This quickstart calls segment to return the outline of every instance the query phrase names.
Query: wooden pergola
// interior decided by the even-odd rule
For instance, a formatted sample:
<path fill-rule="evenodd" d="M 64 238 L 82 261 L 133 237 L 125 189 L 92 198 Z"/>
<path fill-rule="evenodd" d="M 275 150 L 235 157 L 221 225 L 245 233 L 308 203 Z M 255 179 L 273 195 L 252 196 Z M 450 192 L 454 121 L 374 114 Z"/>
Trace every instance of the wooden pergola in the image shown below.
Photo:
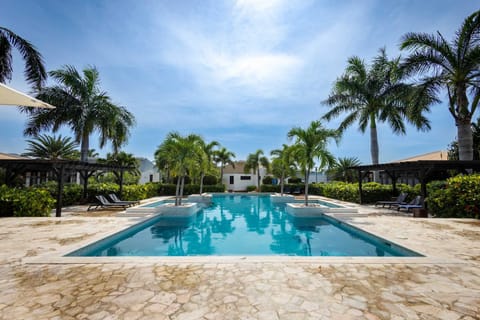
<path fill-rule="evenodd" d="M 123 186 L 123 175 L 126 170 L 133 169 L 130 167 L 95 163 L 71 160 L 52 160 L 30 159 L 0 159 L 0 167 L 5 168 L 5 185 L 11 185 L 16 177 L 27 172 L 52 172 L 56 179 L 58 186 L 57 192 L 56 213 L 56 217 L 61 217 L 62 201 L 63 190 L 66 173 L 79 172 L 83 182 L 83 197 L 86 198 L 87 194 L 88 178 L 98 171 L 120 171 L 119 192 L 121 197 Z"/>
<path fill-rule="evenodd" d="M 470 161 L 431 160 L 420 160 L 418 161 L 410 161 L 369 165 L 363 165 L 349 168 L 352 169 L 357 170 L 358 176 L 360 199 L 360 203 L 363 204 L 362 182 L 369 173 L 375 171 L 383 171 L 391 178 L 393 191 L 395 193 L 397 192 L 396 183 L 398 179 L 405 174 L 413 174 L 417 178 L 421 185 L 421 192 L 423 197 L 426 198 L 427 194 L 427 190 L 426 186 L 428 182 L 432 180 L 440 173 L 446 173 L 451 170 L 455 170 L 459 173 L 467 174 L 471 172 L 480 172 L 480 160 Z"/>

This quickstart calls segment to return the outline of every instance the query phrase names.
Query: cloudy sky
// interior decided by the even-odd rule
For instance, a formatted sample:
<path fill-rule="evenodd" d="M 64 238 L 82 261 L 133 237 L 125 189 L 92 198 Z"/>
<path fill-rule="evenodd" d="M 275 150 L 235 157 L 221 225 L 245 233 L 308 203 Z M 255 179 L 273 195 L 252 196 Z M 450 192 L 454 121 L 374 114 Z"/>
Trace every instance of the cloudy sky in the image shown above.
<path fill-rule="evenodd" d="M 401 54 L 398 47 L 400 37 L 407 32 L 440 32 L 450 40 L 465 17 L 478 9 L 478 2 L 469 0 L 343 0 L 295 1 L 291 0 L 183 1 L 126 0 L 97 1 L 1 0 L 0 24 L 32 42 L 42 54 L 48 70 L 57 69 L 67 64 L 74 65 L 78 70 L 93 64 L 100 70 L 102 85 L 117 104 L 124 105 L 135 115 L 137 122 L 125 151 L 151 159 L 156 148 L 170 131 L 201 134 L 207 141 L 216 140 L 242 158 L 260 148 L 267 153 L 287 142 L 286 133 L 294 126 L 306 127 L 312 120 L 319 119 L 328 109 L 319 103 L 327 97 L 336 78 L 342 74 L 349 56 L 357 55 L 368 62 L 384 45 L 390 57 Z M 379 125 L 380 161 L 385 162 L 446 148 L 456 135 L 456 129 L 444 103 L 433 106 L 430 115 L 432 130 L 427 133 L 408 128 L 406 136 L 395 136 L 387 126 Z M 0 152 L 22 153 L 26 145 L 22 132 L 27 118 L 15 108 L 0 108 Z M 370 163 L 369 136 L 361 134 L 355 126 L 347 131 L 338 145 L 332 144 L 329 149 L 337 156 L 356 156 L 364 163 Z M 23 62 L 16 53 L 14 57 L 14 79 L 8 84 L 26 92 L 30 90 L 23 77 Z M 335 129 L 340 120 L 334 120 L 324 125 Z M 98 150 L 98 137 L 94 134 L 91 145 Z M 102 155 L 110 151 L 108 147 L 100 151 Z M 71 135 L 64 128 L 62 135 Z"/>

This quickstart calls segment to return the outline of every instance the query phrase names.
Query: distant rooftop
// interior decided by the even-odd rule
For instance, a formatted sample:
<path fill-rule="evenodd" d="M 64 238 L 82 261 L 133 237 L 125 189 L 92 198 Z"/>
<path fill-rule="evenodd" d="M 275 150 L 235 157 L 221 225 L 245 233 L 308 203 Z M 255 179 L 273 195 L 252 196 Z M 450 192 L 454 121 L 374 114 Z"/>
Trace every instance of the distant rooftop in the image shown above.
<path fill-rule="evenodd" d="M 448 160 L 448 152 L 445 150 L 438 150 L 440 151 L 436 151 L 419 155 L 394 161 L 391 162 L 398 162 L 417 161 L 438 160 Z"/>
<path fill-rule="evenodd" d="M 28 159 L 27 157 L 23 157 L 17 154 L 5 153 L 0 153 L 0 160 L 17 160 Z"/>

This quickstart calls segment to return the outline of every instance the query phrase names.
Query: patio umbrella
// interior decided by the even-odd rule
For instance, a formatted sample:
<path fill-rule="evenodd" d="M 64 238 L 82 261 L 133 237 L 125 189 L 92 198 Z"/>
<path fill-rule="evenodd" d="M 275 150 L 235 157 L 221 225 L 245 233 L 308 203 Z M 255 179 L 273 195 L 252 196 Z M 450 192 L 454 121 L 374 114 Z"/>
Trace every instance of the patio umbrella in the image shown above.
<path fill-rule="evenodd" d="M 56 107 L 35 98 L 29 96 L 0 83 L 0 105 L 26 106 L 29 107 L 49 108 L 51 109 Z"/>

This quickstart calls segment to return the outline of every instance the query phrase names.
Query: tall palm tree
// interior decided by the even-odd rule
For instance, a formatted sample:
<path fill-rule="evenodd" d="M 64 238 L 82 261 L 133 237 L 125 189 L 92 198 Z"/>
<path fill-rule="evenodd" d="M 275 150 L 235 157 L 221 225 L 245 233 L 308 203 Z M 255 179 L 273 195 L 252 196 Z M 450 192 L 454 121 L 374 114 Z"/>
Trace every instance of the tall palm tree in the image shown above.
<path fill-rule="evenodd" d="M 25 153 L 22 155 L 35 157 L 37 158 L 54 160 L 61 159 L 76 159 L 76 149 L 79 145 L 69 137 L 56 136 L 44 135 L 40 135 L 33 140 L 27 140 L 28 146 Z"/>
<path fill-rule="evenodd" d="M 431 91 L 436 92 L 441 88 L 445 88 L 448 94 L 449 102 L 448 110 L 452 114 L 456 125 L 460 160 L 473 160 L 473 148 L 471 124 L 473 116 L 477 108 L 480 98 L 480 11 L 476 11 L 465 19 L 462 25 L 457 31 L 453 40 L 449 44 L 440 32 L 436 34 L 416 33 L 407 33 L 402 38 L 401 49 L 411 50 L 411 55 L 405 59 L 403 66 L 410 75 L 424 75 L 420 83 Z M 469 95 L 472 101 L 469 102 Z"/>
<path fill-rule="evenodd" d="M 281 192 L 282 197 L 284 193 L 284 182 L 287 177 L 295 174 L 296 165 L 295 164 L 295 160 L 293 154 L 294 149 L 290 146 L 283 144 L 282 149 L 278 149 L 272 150 L 270 154 L 274 157 L 271 163 L 272 173 L 280 179 Z"/>
<path fill-rule="evenodd" d="M 360 160 L 356 157 L 344 157 L 342 158 L 338 158 L 332 166 L 332 167 L 328 169 L 327 173 L 332 179 L 348 182 L 354 182 L 357 177 L 357 173 L 353 170 L 348 168 L 361 165 Z"/>
<path fill-rule="evenodd" d="M 47 77 L 47 74 L 43 63 L 43 59 L 41 55 L 31 43 L 16 34 L 12 31 L 4 27 L 0 27 L 0 82 L 4 83 L 8 80 L 12 80 L 12 47 L 15 47 L 20 53 L 25 63 L 25 69 L 24 74 L 28 83 L 29 83 L 37 90 L 41 88 Z"/>
<path fill-rule="evenodd" d="M 199 143 L 202 152 L 199 153 L 199 164 L 201 172 L 200 183 L 200 188 L 199 193 L 202 194 L 203 192 L 203 182 L 206 172 L 212 170 L 214 157 L 215 156 L 215 152 L 214 148 L 220 145 L 217 141 L 211 141 L 210 143 L 206 143 L 203 139 Z"/>
<path fill-rule="evenodd" d="M 233 160 L 236 156 L 234 152 L 229 151 L 224 147 L 223 147 L 218 150 L 216 150 L 214 156 L 214 161 L 218 164 L 219 162 L 220 166 L 220 182 L 222 183 L 223 178 L 223 174 L 225 166 L 228 164 L 232 165 L 233 168 L 235 168 L 235 164 L 234 164 Z"/>
<path fill-rule="evenodd" d="M 258 192 L 260 188 L 260 180 L 259 171 L 260 167 L 264 167 L 267 171 L 268 173 L 269 169 L 269 165 L 270 167 L 269 161 L 267 157 L 263 156 L 264 154 L 263 150 L 259 149 L 256 152 L 248 155 L 245 163 L 244 172 L 248 173 L 253 170 L 253 174 L 257 176 L 256 180 L 257 180 L 256 184 Z"/>
<path fill-rule="evenodd" d="M 288 139 L 295 139 L 295 142 L 293 146 L 295 159 L 299 164 L 304 175 L 305 187 L 305 205 L 308 206 L 308 195 L 309 175 L 315 165 L 315 158 L 319 161 L 318 167 L 320 170 L 333 164 L 335 160 L 333 155 L 327 150 L 327 145 L 330 139 L 338 139 L 339 135 L 338 131 L 324 128 L 319 121 L 312 121 L 308 128 L 304 129 L 297 127 L 292 128 L 288 133 Z"/>
<path fill-rule="evenodd" d="M 333 90 L 329 96 L 323 103 L 331 108 L 323 117 L 323 119 L 330 120 L 339 116 L 344 113 L 348 113 L 338 128 L 341 133 L 358 121 L 360 130 L 363 134 L 369 126 L 370 132 L 370 143 L 372 163 L 379 164 L 379 152 L 377 128 L 377 122 L 387 122 L 395 134 L 406 134 L 404 119 L 420 130 L 430 130 L 429 120 L 423 116 L 423 112 L 428 110 L 430 104 L 437 100 L 427 91 L 423 91 L 419 88 L 402 82 L 404 75 L 399 67 L 400 57 L 389 61 L 385 49 L 381 49 L 379 55 L 374 58 L 372 65 L 368 67 L 360 58 L 355 56 L 348 59 L 348 64 L 344 74 L 336 80 Z"/>
<path fill-rule="evenodd" d="M 200 136 L 193 134 L 183 136 L 176 132 L 170 132 L 162 143 L 157 149 L 155 153 L 156 159 L 156 163 L 167 163 L 170 170 L 177 178 L 175 205 L 181 205 L 181 201 L 183 196 L 183 192 L 185 181 L 185 177 L 190 169 L 194 166 L 197 165 L 196 160 L 199 154 L 203 152 L 200 141 L 202 140 Z"/>
<path fill-rule="evenodd" d="M 99 73 L 95 67 L 84 68 L 82 76 L 73 66 L 66 66 L 62 69 L 53 71 L 49 73 L 59 84 L 55 86 L 45 88 L 36 96 L 40 99 L 58 107 L 54 109 L 24 108 L 29 115 L 28 124 L 23 134 L 30 135 L 37 135 L 40 131 L 51 129 L 55 132 L 63 125 L 70 126 L 75 136 L 75 140 L 81 144 L 81 161 L 87 161 L 89 148 L 90 135 L 95 131 L 100 132 L 100 147 L 104 146 L 108 141 L 113 141 L 114 151 L 118 152 L 118 147 L 125 143 L 128 136 L 130 127 L 134 126 L 135 120 L 133 114 L 123 107 L 113 104 L 110 97 L 100 89 Z"/>

